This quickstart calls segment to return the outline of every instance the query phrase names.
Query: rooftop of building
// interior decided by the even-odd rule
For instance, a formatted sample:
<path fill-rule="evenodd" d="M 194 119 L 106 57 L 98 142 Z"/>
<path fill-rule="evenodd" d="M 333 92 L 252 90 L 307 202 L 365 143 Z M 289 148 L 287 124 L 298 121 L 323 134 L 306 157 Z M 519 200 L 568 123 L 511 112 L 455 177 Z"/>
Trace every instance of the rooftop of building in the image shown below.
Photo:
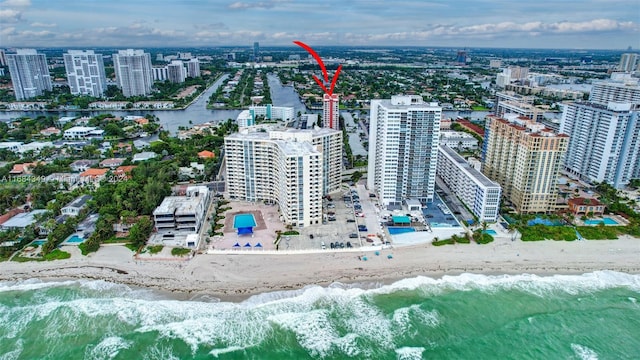
<path fill-rule="evenodd" d="M 472 167 L 465 159 L 452 149 L 444 145 L 440 145 L 439 149 L 446 154 L 461 168 L 478 181 L 483 185 L 487 187 L 501 187 L 498 183 L 492 181 L 479 171 Z"/>
<path fill-rule="evenodd" d="M 36 221 L 34 217 L 36 215 L 45 213 L 49 210 L 35 210 L 25 213 L 21 213 L 14 216 L 2 224 L 3 227 L 8 228 L 24 228 L 32 224 Z"/>
<path fill-rule="evenodd" d="M 82 208 L 88 201 L 92 199 L 92 195 L 81 195 L 66 205 L 65 206 L 65 207 L 69 207 Z"/>

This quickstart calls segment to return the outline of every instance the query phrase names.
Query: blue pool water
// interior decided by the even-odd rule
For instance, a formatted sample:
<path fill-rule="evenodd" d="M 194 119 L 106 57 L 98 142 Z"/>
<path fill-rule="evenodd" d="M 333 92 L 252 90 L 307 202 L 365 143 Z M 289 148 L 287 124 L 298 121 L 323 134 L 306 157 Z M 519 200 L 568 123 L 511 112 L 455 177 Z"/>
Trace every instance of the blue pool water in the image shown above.
<path fill-rule="evenodd" d="M 31 243 L 32 245 L 36 245 L 40 246 L 47 242 L 47 240 L 36 240 Z"/>
<path fill-rule="evenodd" d="M 495 230 L 489 229 L 487 230 L 485 230 L 484 233 L 494 236 L 498 234 L 497 233 Z"/>
<path fill-rule="evenodd" d="M 388 229 L 390 234 L 393 235 L 406 233 L 415 232 L 415 229 L 411 227 L 389 227 Z"/>
<path fill-rule="evenodd" d="M 256 226 L 256 222 L 254 217 L 253 214 L 238 214 L 234 216 L 234 228 L 249 227 L 254 227 Z"/>
<path fill-rule="evenodd" d="M 85 239 L 81 237 L 75 234 L 74 234 L 66 240 L 66 243 L 82 243 L 84 240 Z"/>
<path fill-rule="evenodd" d="M 618 225 L 618 223 L 614 220 L 610 218 L 603 218 L 601 221 L 600 219 L 594 220 L 584 220 L 585 224 L 590 225 L 596 225 L 602 223 L 603 223 L 606 225 Z"/>

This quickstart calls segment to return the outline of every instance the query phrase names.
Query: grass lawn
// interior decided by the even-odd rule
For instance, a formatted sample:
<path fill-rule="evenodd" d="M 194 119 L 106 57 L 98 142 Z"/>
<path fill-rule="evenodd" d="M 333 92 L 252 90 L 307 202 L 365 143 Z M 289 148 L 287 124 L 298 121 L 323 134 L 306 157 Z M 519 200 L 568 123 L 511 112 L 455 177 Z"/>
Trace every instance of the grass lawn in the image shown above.
<path fill-rule="evenodd" d="M 12 261 L 20 262 L 39 261 L 44 261 L 61 260 L 70 258 L 71 254 L 67 252 L 58 249 L 54 249 L 53 251 L 43 257 L 30 258 L 19 256 L 15 256 Z"/>
<path fill-rule="evenodd" d="M 581 226 L 577 227 L 577 231 L 586 239 L 590 240 L 613 239 L 617 239 L 622 230 L 618 227 L 608 226 Z"/>
<path fill-rule="evenodd" d="M 518 230 L 522 235 L 521 240 L 524 241 L 559 240 L 570 241 L 576 240 L 577 236 L 573 227 L 561 226 L 548 226 L 537 224 L 538 225 L 531 226 L 519 227 Z"/>

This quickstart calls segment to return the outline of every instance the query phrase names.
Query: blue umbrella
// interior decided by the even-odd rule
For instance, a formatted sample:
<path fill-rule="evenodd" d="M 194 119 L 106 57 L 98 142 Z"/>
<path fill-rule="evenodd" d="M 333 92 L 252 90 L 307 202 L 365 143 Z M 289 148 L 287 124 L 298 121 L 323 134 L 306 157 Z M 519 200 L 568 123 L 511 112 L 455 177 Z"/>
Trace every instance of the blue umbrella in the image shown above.
<path fill-rule="evenodd" d="M 380 252 L 379 251 L 375 251 L 375 255 L 378 256 L 380 255 Z"/>
<path fill-rule="evenodd" d="M 390 254 L 388 255 L 387 256 L 388 259 L 392 259 L 393 257 L 394 256 Z"/>
<path fill-rule="evenodd" d="M 362 258 L 363 261 L 367 261 L 369 259 L 365 256 L 363 257 Z"/>
<path fill-rule="evenodd" d="M 250 243 L 247 243 L 243 246 L 246 248 L 251 248 L 252 247 Z"/>
<path fill-rule="evenodd" d="M 254 247 L 258 248 L 262 248 L 263 246 L 262 247 L 261 243 L 257 243 Z"/>
<path fill-rule="evenodd" d="M 241 245 L 237 242 L 232 246 L 235 248 L 239 248 L 240 246 Z"/>

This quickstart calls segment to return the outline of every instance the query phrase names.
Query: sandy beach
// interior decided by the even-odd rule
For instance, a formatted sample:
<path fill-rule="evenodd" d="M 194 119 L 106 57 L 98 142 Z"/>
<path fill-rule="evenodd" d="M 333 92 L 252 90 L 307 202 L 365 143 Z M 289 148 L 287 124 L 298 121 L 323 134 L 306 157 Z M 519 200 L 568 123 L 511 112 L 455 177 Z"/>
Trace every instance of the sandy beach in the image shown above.
<path fill-rule="evenodd" d="M 35 278 L 46 280 L 63 278 L 84 279 L 98 279 L 140 287 L 146 287 L 181 294 L 205 294 L 225 300 L 240 300 L 259 293 L 283 290 L 298 289 L 310 284 L 327 285 L 336 282 L 370 284 L 388 283 L 404 278 L 418 276 L 438 277 L 466 273 L 491 274 L 516 274 L 527 273 L 540 275 L 585 273 L 600 270 L 612 270 L 629 273 L 640 273 L 640 239 L 624 236 L 617 240 L 563 242 L 559 241 L 527 242 L 498 239 L 489 245 L 462 244 L 437 247 L 427 244 L 380 250 L 380 256 L 371 251 L 329 251 L 300 254 L 267 254 L 257 251 L 232 254 L 199 254 L 189 260 L 136 260 L 131 251 L 122 246 L 104 246 L 96 253 L 85 257 L 74 247 L 65 247 L 72 255 L 71 259 L 51 262 L 31 262 L 27 263 L 7 262 L 0 263 L 0 280 L 7 281 Z"/>

